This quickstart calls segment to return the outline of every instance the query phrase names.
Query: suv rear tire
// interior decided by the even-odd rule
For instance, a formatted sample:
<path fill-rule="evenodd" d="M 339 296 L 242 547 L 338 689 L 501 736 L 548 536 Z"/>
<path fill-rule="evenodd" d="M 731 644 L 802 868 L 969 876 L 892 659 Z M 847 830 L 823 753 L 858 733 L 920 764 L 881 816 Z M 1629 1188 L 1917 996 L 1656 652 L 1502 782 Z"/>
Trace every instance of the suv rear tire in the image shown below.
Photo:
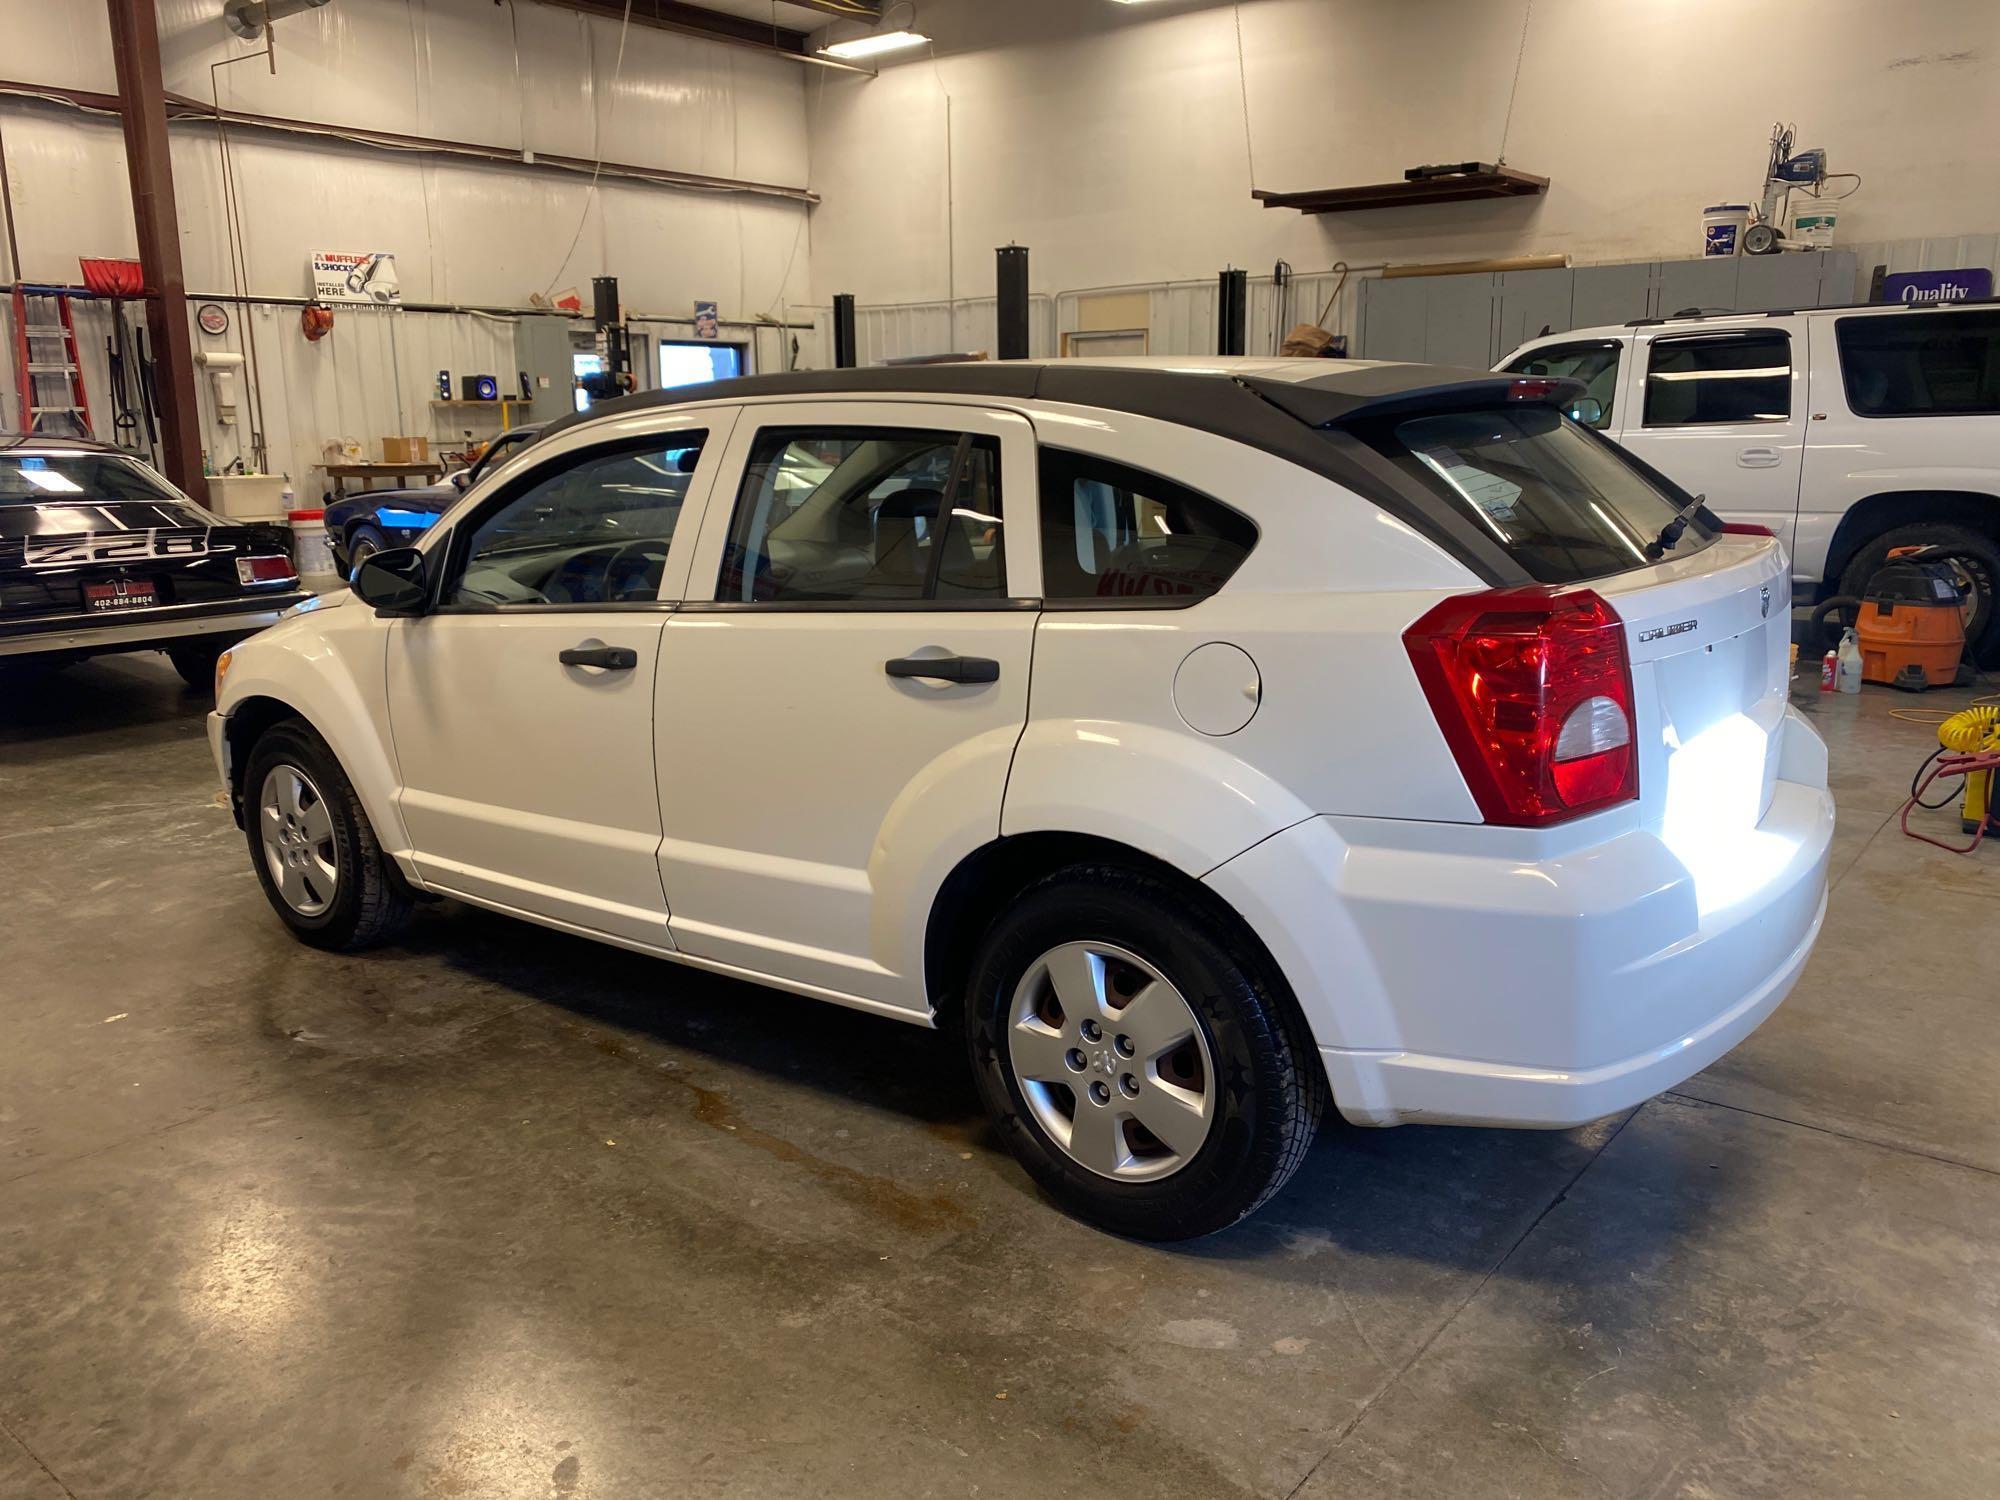
<path fill-rule="evenodd" d="M 381 848 L 349 779 L 326 743 L 300 719 L 285 719 L 266 730 L 252 746 L 244 772 L 244 827 L 253 868 L 274 910 L 299 939 L 310 945 L 334 951 L 354 951 L 389 941 L 407 926 L 414 905 L 410 889 Z"/>
<path fill-rule="evenodd" d="M 1207 895 L 1136 869 L 1096 864 L 1067 867 L 1024 891 L 993 923 L 979 947 L 966 997 L 967 1040 L 980 1090 L 1009 1148 L 1042 1189 L 1075 1216 L 1118 1234 L 1155 1241 L 1186 1239 L 1222 1230 L 1252 1212 L 1290 1179 L 1311 1143 L 1328 1094 L 1321 1064 L 1289 994 Z"/>
<path fill-rule="evenodd" d="M 2000 596 L 2000 544 L 1991 535 L 1957 524 L 1934 522 L 1899 526 L 1877 537 L 1859 549 L 1842 573 L 1837 594 L 1865 596 L 1868 583 L 1887 562 L 1894 548 L 1935 544 L 1954 556 L 1974 588 L 1974 602 L 1965 627 L 1967 656 L 1982 667 L 2000 665 Z"/>

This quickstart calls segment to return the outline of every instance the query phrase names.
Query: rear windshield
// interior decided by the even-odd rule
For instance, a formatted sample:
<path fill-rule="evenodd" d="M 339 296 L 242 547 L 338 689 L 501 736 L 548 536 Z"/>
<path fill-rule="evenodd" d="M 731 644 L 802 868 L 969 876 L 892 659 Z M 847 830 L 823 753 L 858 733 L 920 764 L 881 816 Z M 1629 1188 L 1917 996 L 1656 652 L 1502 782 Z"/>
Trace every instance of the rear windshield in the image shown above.
<path fill-rule="evenodd" d="M 218 520 L 176 492 L 143 465 L 122 455 L 81 450 L 10 451 L 0 446 L 0 537 L 17 538 L 102 531 L 139 530 L 214 525 Z"/>
<path fill-rule="evenodd" d="M 1612 445 L 1553 408 L 1534 404 L 1435 414 L 1379 423 L 1361 435 L 1388 459 L 1486 529 L 1536 581 L 1560 584 L 1597 578 L 1698 551 L 1713 539 L 1698 518 L 1679 528 L 1672 525 L 1682 503 Z"/>

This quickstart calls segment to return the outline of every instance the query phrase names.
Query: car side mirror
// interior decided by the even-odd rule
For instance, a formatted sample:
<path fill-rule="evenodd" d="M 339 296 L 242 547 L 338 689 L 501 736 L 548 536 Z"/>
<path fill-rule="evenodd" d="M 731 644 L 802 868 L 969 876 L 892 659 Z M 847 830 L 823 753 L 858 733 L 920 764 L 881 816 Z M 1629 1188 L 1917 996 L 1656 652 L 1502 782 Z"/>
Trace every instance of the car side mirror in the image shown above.
<path fill-rule="evenodd" d="M 1569 410 L 1569 415 L 1578 422 L 1596 428 L 1604 421 L 1605 413 L 1601 402 L 1595 398 L 1586 396 L 1575 401 Z"/>
<path fill-rule="evenodd" d="M 471 473 L 470 468 L 454 471 L 447 476 L 447 482 L 461 493 L 466 490 L 470 482 Z"/>
<path fill-rule="evenodd" d="M 414 615 L 422 612 L 429 596 L 425 553 L 417 548 L 406 547 L 383 550 L 368 556 L 355 569 L 351 583 L 352 592 L 364 603 L 374 608 L 379 615 Z"/>

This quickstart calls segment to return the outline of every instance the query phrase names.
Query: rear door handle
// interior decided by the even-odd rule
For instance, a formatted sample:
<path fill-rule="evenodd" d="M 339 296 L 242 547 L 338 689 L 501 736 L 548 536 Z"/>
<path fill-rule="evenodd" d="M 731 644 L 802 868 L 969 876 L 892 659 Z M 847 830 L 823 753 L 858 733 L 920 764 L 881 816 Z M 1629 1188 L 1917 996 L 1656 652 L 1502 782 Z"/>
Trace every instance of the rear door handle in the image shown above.
<path fill-rule="evenodd" d="M 608 646 L 579 646 L 561 650 L 558 660 L 562 665 L 573 667 L 590 667 L 619 671 L 635 669 L 638 663 L 638 653 L 632 648 Z"/>
<path fill-rule="evenodd" d="M 1779 449 L 1768 447 L 1750 447 L 1740 450 L 1737 461 L 1739 466 L 1751 468 L 1775 467 L 1782 461 Z"/>
<path fill-rule="evenodd" d="M 927 678 L 956 683 L 989 683 L 999 680 L 999 663 L 990 658 L 951 656 L 926 658 L 908 657 L 888 660 L 884 665 L 888 676 L 900 678 Z"/>

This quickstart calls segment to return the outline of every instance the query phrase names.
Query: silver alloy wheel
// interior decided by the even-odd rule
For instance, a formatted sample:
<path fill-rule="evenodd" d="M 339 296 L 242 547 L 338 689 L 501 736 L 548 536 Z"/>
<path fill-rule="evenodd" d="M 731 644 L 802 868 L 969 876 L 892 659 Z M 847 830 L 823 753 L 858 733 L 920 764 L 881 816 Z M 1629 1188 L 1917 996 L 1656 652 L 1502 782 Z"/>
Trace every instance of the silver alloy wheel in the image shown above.
<path fill-rule="evenodd" d="M 1216 1075 L 1205 1037 L 1190 1003 L 1157 968 L 1128 950 L 1095 941 L 1065 944 L 1049 951 L 1028 966 L 1006 1013 L 1009 1062 L 1037 1124 L 1071 1159 L 1094 1173 L 1120 1182 L 1164 1178 L 1186 1165 L 1206 1141 L 1215 1117 Z"/>
<path fill-rule="evenodd" d="M 349 550 L 352 563 L 357 566 L 381 549 L 367 536 L 356 537 L 351 543 Z"/>
<path fill-rule="evenodd" d="M 326 913 L 335 898 L 340 880 L 338 855 L 330 813 L 317 786 L 305 772 L 286 762 L 268 771 L 259 794 L 258 813 L 260 837 L 270 877 L 288 907 L 302 916 L 313 917 Z"/>

